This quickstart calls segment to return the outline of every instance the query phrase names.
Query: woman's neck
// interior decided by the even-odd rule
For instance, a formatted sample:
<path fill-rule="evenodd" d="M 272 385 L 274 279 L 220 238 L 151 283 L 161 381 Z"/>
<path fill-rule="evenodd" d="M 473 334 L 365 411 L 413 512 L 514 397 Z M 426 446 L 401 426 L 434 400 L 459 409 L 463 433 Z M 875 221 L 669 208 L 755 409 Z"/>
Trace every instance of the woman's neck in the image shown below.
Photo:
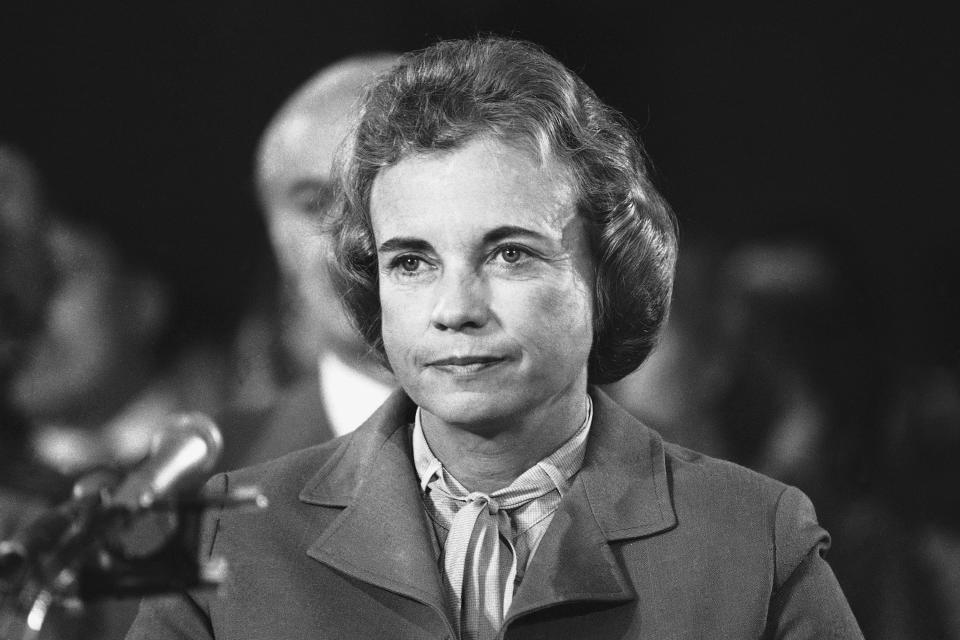
<path fill-rule="evenodd" d="M 449 472 L 469 490 L 489 493 L 508 486 L 525 471 L 552 453 L 577 432 L 586 418 L 588 400 L 585 392 L 559 398 L 527 415 L 511 417 L 506 421 L 481 425 L 454 425 L 443 422 L 428 411 L 421 409 L 421 422 L 425 437 L 431 450 Z"/>

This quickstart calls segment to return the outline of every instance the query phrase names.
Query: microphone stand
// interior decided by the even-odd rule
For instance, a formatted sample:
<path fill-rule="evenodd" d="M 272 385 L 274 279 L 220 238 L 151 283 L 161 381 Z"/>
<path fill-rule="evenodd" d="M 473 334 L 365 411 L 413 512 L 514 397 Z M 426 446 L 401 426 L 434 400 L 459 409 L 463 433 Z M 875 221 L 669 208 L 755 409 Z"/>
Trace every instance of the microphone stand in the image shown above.
<path fill-rule="evenodd" d="M 204 514 L 211 509 L 238 508 L 264 508 L 267 500 L 255 487 L 240 488 L 224 496 L 209 498 L 195 493 L 180 492 L 136 508 L 112 500 L 108 489 L 101 487 L 95 494 L 74 498 L 68 506 L 73 514 L 68 526 L 53 543 L 45 539 L 43 548 L 30 554 L 0 554 L 0 640 L 38 640 L 51 609 L 58 606 L 70 611 L 82 609 L 84 603 L 102 597 L 131 597 L 183 591 L 187 589 L 217 587 L 226 577 L 226 562 L 219 556 L 200 562 L 201 525 Z"/>

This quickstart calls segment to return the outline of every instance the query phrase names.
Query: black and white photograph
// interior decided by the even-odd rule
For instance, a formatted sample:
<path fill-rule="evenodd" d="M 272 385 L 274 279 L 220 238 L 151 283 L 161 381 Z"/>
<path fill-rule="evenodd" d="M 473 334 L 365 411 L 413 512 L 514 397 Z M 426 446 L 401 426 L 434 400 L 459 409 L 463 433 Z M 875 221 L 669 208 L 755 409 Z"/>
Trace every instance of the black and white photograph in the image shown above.
<path fill-rule="evenodd" d="M 947 7 L 878 3 L 481 2 L 49 3 L 9 0 L 0 6 L 0 640 L 599 639 L 785 639 L 960 640 L 960 221 L 954 191 L 960 182 L 960 48 Z"/>

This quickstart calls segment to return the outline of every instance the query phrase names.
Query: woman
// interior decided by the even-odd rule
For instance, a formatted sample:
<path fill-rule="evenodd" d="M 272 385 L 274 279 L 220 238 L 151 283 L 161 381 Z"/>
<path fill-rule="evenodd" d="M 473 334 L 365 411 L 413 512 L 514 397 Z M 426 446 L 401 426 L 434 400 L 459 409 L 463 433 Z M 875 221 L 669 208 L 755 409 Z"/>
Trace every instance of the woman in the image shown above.
<path fill-rule="evenodd" d="M 486 38 L 442 43 L 405 57 L 371 88 L 342 171 L 336 282 L 359 328 L 396 375 L 400 390 L 352 435 L 254 468 L 219 476 L 211 484 L 215 491 L 256 482 L 272 503 L 266 514 L 221 513 L 207 528 L 207 549 L 229 561 L 232 575 L 220 590 L 145 604 L 130 637 L 296 638 L 301 637 L 467 638 L 862 637 L 823 555 L 829 540 L 803 493 L 745 469 L 667 444 L 592 386 L 617 380 L 636 369 L 650 352 L 668 310 L 677 248 L 671 211 L 650 184 L 641 149 L 628 128 L 582 81 L 551 57 L 528 43 Z"/>

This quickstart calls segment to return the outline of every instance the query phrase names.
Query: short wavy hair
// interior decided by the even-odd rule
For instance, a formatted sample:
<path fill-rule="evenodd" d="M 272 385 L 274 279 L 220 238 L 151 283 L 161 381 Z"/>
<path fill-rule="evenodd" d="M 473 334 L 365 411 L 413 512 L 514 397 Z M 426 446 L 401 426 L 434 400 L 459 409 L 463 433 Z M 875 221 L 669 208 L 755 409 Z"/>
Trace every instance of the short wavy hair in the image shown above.
<path fill-rule="evenodd" d="M 333 282 L 360 333 L 386 363 L 382 334 L 377 255 L 370 213 L 370 194 L 378 173 L 409 156 L 456 149 L 483 135 L 529 151 L 542 161 L 550 153 L 570 168 L 577 191 L 578 213 L 586 220 L 596 268 L 593 342 L 587 371 L 591 384 L 615 382 L 637 369 L 652 350 L 669 310 L 677 251 L 676 221 L 669 207 L 652 183 L 646 158 L 633 129 L 621 115 L 606 106 L 580 78 L 540 48 L 528 42 L 492 37 L 440 42 L 431 47 L 404 55 L 399 62 L 368 89 L 354 136 L 345 146 L 338 170 L 338 215 L 334 218 L 335 258 L 331 266 Z"/>

